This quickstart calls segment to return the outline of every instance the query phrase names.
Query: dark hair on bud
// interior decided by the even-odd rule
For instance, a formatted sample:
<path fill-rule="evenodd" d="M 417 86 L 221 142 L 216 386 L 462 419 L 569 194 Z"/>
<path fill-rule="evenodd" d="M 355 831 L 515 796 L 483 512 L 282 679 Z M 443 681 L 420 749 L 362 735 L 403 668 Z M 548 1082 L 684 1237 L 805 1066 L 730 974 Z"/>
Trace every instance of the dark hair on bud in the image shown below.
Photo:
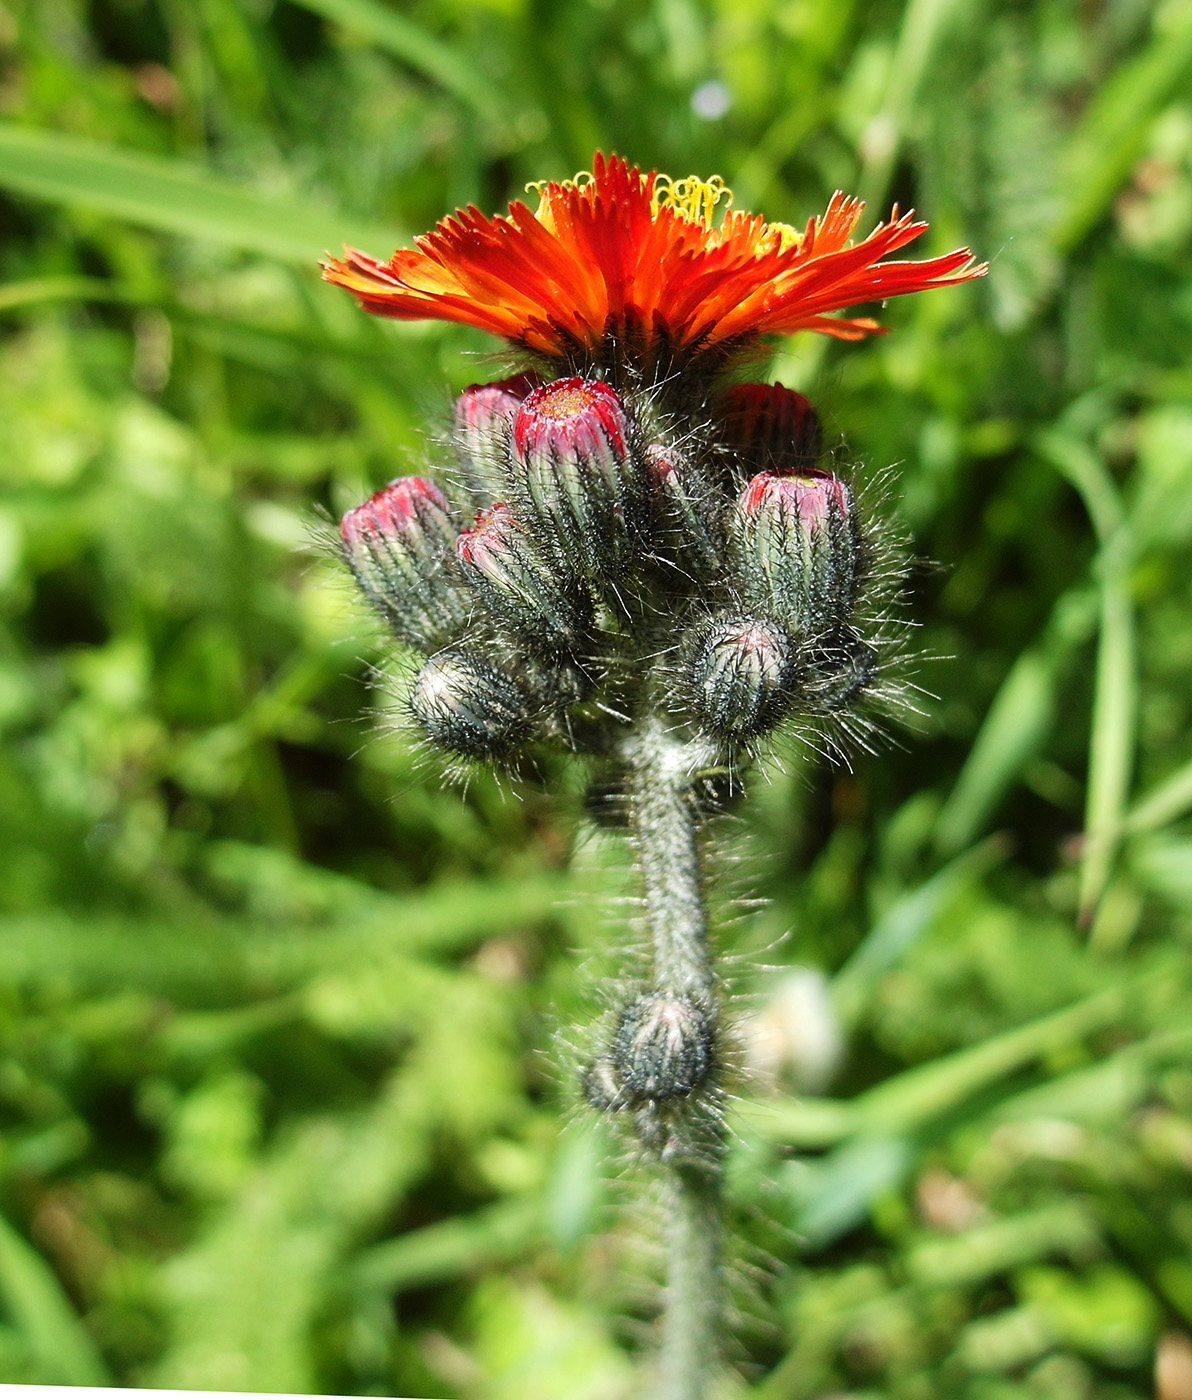
<path fill-rule="evenodd" d="M 497 666 L 461 650 L 447 650 L 434 655 L 420 670 L 409 695 L 409 711 L 431 741 L 455 755 L 467 758 L 505 757 L 531 735 L 534 712 L 526 692 L 511 676 Z"/>

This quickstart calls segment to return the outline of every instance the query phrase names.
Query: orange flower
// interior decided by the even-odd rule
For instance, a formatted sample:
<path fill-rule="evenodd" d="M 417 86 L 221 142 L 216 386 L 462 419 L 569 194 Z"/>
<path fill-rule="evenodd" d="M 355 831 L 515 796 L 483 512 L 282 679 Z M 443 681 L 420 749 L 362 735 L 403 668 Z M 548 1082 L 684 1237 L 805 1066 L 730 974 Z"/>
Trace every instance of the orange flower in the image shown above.
<path fill-rule="evenodd" d="M 732 197 L 717 177 L 675 181 L 597 152 L 592 174 L 533 186 L 541 199 L 537 213 L 515 201 L 506 216 L 487 217 L 472 205 L 416 239 L 417 250 L 399 250 L 385 263 L 354 250 L 324 264 L 324 276 L 354 293 L 366 311 L 400 319 L 441 319 L 471 325 L 557 360 L 597 352 L 609 340 L 693 354 L 758 334 L 810 329 L 851 341 L 882 329 L 870 318 L 838 318 L 828 314 L 848 307 L 981 276 L 968 248 L 923 261 L 880 261 L 925 232 L 926 223 L 895 213 L 858 244 L 849 243 L 865 206 L 838 193 L 803 232 L 728 208 L 718 226 L 712 224 L 716 205 Z"/>

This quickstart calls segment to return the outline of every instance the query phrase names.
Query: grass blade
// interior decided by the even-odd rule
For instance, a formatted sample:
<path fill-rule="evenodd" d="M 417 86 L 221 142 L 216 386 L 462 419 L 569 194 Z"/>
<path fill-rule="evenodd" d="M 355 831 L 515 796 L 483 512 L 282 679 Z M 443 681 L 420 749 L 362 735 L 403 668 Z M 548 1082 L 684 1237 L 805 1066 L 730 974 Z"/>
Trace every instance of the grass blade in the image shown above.
<path fill-rule="evenodd" d="M 1129 569 L 1134 555 L 1133 542 L 1116 487 L 1099 456 L 1077 438 L 1058 430 L 1043 435 L 1036 441 L 1040 453 L 1068 479 L 1081 496 L 1101 546 L 1097 564 L 1099 576 L 1099 632 L 1079 898 L 1082 923 L 1090 923 L 1110 877 L 1123 823 L 1132 773 L 1137 702 L 1137 654 L 1133 608 L 1129 587 Z"/>
<path fill-rule="evenodd" d="M 0 1291 L 9 1317 L 26 1342 L 39 1365 L 42 1384 L 107 1387 L 113 1384 L 93 1341 L 80 1322 L 55 1273 L 43 1259 L 4 1218 L 0 1216 Z"/>
<path fill-rule="evenodd" d="M 1041 641 L 1021 654 L 996 695 L 956 783 L 937 821 L 936 850 L 947 856 L 960 851 L 976 837 L 1026 763 L 1042 746 L 1054 718 L 1059 673 L 1074 649 L 1085 640 L 1096 616 L 1093 593 L 1083 588 L 1060 599 Z"/>
<path fill-rule="evenodd" d="M 989 868 L 1003 852 L 1000 841 L 991 840 L 957 858 L 915 889 L 898 900 L 874 926 L 832 982 L 832 998 L 838 1015 L 845 1027 L 854 1025 L 860 1017 L 874 987 L 884 972 L 894 965 L 906 950 L 934 921 L 963 885 Z"/>
<path fill-rule="evenodd" d="M 63 204 L 84 206 L 148 227 L 231 245 L 285 260 L 311 265 L 323 253 L 349 243 L 388 251 L 401 239 L 394 231 L 366 224 L 303 204 L 262 194 L 214 175 L 197 165 L 112 147 L 42 130 L 0 123 L 0 186 L 16 193 Z"/>
<path fill-rule="evenodd" d="M 1055 246 L 1066 253 L 1077 247 L 1107 211 L 1117 192 L 1144 151 L 1154 117 L 1187 84 L 1192 73 L 1192 6 L 1171 6 L 1169 23 L 1161 26 L 1146 50 L 1118 69 L 1101 90 L 1072 138 L 1068 159 L 1067 202 L 1051 235 Z"/>
<path fill-rule="evenodd" d="M 505 104 L 498 90 L 453 47 L 438 40 L 404 16 L 374 0 L 295 0 L 303 7 L 361 35 L 371 43 L 411 66 L 472 107 L 486 120 L 501 120 L 505 114 Z"/>

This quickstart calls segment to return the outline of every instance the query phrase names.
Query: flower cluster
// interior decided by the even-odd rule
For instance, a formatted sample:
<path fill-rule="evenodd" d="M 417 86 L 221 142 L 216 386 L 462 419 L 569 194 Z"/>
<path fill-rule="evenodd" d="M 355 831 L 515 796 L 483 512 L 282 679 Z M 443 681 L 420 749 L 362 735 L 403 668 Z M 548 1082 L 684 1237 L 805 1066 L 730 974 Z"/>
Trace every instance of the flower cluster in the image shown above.
<path fill-rule="evenodd" d="M 438 474 L 451 493 L 424 477 L 399 478 L 342 519 L 343 550 L 363 594 L 405 646 L 424 658 L 409 692 L 409 713 L 431 743 L 459 759 L 511 762 L 533 745 L 552 744 L 589 756 L 601 770 L 599 785 L 628 793 L 640 851 L 686 830 L 701 782 L 736 770 L 766 736 L 791 717 L 846 724 L 858 699 L 880 686 L 889 661 L 873 601 L 884 546 L 844 478 L 830 468 L 817 415 L 805 397 L 781 385 L 731 382 L 733 356 L 762 334 L 808 329 L 851 340 L 881 329 L 868 316 L 835 316 L 862 303 L 980 276 L 966 249 L 918 262 L 889 259 L 927 226 L 899 215 L 852 244 L 862 205 L 839 195 L 801 231 L 718 206 L 730 198 L 719 181 L 671 180 L 597 155 L 592 175 L 538 186 L 538 212 L 516 202 L 502 218 L 465 209 L 384 263 L 352 250 L 324 270 L 377 315 L 459 321 L 500 335 L 529 360 L 519 375 L 466 389 L 456 404 L 453 460 Z M 608 1045 L 584 1078 L 593 1105 L 632 1112 L 642 1141 L 668 1152 L 681 1105 L 713 1097 L 717 1052 L 715 977 L 704 967 L 699 919 L 678 938 L 665 915 L 658 916 L 653 984 L 625 1004 Z M 673 869 L 660 887 L 659 902 L 675 898 Z M 652 879 L 642 854 L 648 905 Z"/>
<path fill-rule="evenodd" d="M 874 681 L 878 668 L 856 606 L 873 552 L 847 484 L 820 464 L 818 424 L 805 398 L 779 385 L 738 385 L 724 393 L 720 412 L 698 437 L 666 417 L 654 393 L 619 394 L 601 380 L 567 376 L 546 382 L 525 376 L 467 389 L 456 405 L 460 509 L 424 477 L 400 478 L 343 517 L 344 552 L 363 593 L 407 646 L 430 655 L 410 691 L 410 711 L 430 740 L 456 756 L 507 760 L 532 743 L 552 740 L 597 754 L 612 747 L 607 736 L 647 709 L 719 747 L 725 761 L 792 714 L 823 715 L 838 711 Z M 490 495 L 465 525 L 467 510 L 481 493 Z"/>

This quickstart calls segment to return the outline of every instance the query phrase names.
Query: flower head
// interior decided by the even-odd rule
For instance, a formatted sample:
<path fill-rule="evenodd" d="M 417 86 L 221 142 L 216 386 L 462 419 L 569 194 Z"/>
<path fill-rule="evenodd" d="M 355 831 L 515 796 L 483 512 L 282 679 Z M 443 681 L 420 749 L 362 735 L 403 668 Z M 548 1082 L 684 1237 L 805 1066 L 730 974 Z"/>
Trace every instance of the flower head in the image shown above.
<path fill-rule="evenodd" d="M 983 275 L 967 248 L 922 261 L 882 260 L 925 232 L 926 223 L 896 212 L 858 243 L 850 243 L 865 205 L 838 192 L 802 231 L 730 208 L 714 223 L 717 204 L 731 205 L 731 195 L 718 178 L 675 180 L 596 153 L 591 174 L 533 185 L 540 202 L 536 212 L 518 200 L 505 216 L 488 217 L 471 205 L 384 262 L 353 250 L 324 264 L 324 277 L 352 291 L 367 311 L 400 319 L 440 319 L 472 325 L 557 361 L 571 361 L 623 342 L 690 355 L 761 334 L 814 330 L 847 340 L 881 330 L 871 318 L 832 316 L 848 307 Z"/>

